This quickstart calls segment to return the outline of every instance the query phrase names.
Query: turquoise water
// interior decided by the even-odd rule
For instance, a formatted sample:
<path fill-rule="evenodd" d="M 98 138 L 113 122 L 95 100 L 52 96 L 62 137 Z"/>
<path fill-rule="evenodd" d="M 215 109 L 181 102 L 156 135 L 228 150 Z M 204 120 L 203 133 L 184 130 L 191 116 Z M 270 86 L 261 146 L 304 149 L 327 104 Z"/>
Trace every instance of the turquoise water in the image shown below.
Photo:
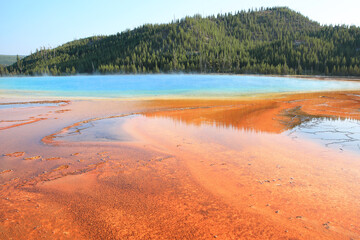
<path fill-rule="evenodd" d="M 162 74 L 158 75 L 107 75 L 54 77 L 45 76 L 41 77 L 6 77 L 0 78 L 0 96 L 8 94 L 27 96 L 81 97 L 118 98 L 172 96 L 182 96 L 197 97 L 206 96 L 221 97 L 243 95 L 262 93 L 276 93 L 285 92 L 339 90 L 360 89 L 360 83 L 348 81 L 330 81 L 275 77 L 255 76 L 217 75 L 187 75 L 181 74 L 175 75 L 169 75 Z"/>

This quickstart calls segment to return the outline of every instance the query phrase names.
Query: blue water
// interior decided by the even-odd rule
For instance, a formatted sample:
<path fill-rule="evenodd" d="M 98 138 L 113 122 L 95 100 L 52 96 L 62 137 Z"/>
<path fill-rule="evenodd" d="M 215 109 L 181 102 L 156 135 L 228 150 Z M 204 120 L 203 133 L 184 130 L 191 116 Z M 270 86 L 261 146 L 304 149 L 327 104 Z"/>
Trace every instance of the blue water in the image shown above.
<path fill-rule="evenodd" d="M 262 93 L 274 93 L 304 91 L 312 91 L 360 89 L 360 83 L 348 81 L 330 81 L 275 77 L 255 76 L 217 75 L 166 75 L 112 75 L 104 76 L 100 75 L 94 76 L 38 77 L 6 77 L 0 78 L 0 96 L 6 94 L 11 94 L 27 96 L 88 97 L 111 98 L 152 97 L 163 96 L 181 96 L 196 97 L 207 96 L 220 97 L 244 95 Z"/>

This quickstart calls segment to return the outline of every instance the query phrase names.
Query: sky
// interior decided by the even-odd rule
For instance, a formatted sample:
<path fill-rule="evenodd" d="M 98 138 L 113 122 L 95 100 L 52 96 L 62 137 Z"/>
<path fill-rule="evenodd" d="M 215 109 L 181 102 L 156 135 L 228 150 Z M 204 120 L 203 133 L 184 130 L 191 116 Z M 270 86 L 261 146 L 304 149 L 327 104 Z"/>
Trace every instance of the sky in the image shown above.
<path fill-rule="evenodd" d="M 44 46 L 53 48 L 76 39 L 97 35 L 108 35 L 137 27 L 147 23 L 167 23 L 180 18 L 197 14 L 205 16 L 210 15 L 264 7 L 286 6 L 322 24 L 333 25 L 343 24 L 360 26 L 360 18 L 358 14 L 360 7 L 360 0 L 250 0 L 150 0 L 30 0 L 0 0 L 0 20 L 1 24 L 0 43 L 0 54 L 18 55 L 27 55 L 39 48 Z"/>

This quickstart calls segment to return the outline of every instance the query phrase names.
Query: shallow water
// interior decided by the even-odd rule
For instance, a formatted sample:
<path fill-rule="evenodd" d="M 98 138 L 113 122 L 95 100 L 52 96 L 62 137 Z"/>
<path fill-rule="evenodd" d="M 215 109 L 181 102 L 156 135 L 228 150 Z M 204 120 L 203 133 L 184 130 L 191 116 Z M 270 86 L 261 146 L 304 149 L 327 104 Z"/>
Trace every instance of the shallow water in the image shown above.
<path fill-rule="evenodd" d="M 83 76 L 51 77 L 47 76 L 41 77 L 6 77 L 0 78 L 0 94 L 5 95 L 38 96 L 75 97 L 119 98 L 147 97 L 166 96 L 211 97 L 220 97 L 267 93 L 273 93 L 303 91 L 320 91 L 331 90 L 360 89 L 360 83 L 347 81 L 337 81 L 315 80 L 279 77 L 251 76 L 221 75 L 161 75 L 131 75 Z"/>
<path fill-rule="evenodd" d="M 264 132 L 232 125 L 218 124 L 211 122 L 203 122 L 200 124 L 195 124 L 168 117 L 148 117 L 145 115 L 131 115 L 131 116 L 108 118 L 88 122 L 75 127 L 70 128 L 65 134 L 56 135 L 63 140 L 73 142 L 95 142 L 114 141 L 122 142 L 136 140 L 127 133 L 123 125 L 128 121 L 137 121 L 139 125 L 146 121 L 148 126 L 155 125 L 160 125 L 168 129 L 181 128 L 183 132 L 189 131 L 193 135 L 197 135 L 206 142 L 210 136 L 211 141 L 234 147 L 239 144 L 232 142 L 233 136 L 240 135 L 247 136 L 250 142 L 252 138 L 271 137 L 277 135 L 289 136 L 294 140 L 299 139 L 315 141 L 319 143 L 324 147 L 341 151 L 350 151 L 360 153 L 360 121 L 351 119 L 314 118 L 309 121 L 304 122 L 290 130 L 276 134 Z"/>
<path fill-rule="evenodd" d="M 122 127 L 125 121 L 134 117 L 135 116 L 125 116 L 127 117 L 108 118 L 89 122 L 81 124 L 82 125 L 72 127 L 66 132 L 62 134 L 57 135 L 56 137 L 71 142 L 104 142 L 121 141 L 119 142 L 127 141 L 131 141 L 134 139 L 130 135 L 126 133 Z"/>
<path fill-rule="evenodd" d="M 7 104 L 0 104 L 0 109 L 17 108 L 24 108 L 39 107 L 56 106 L 60 106 L 58 105 L 62 103 L 22 103 L 18 104 L 11 103 Z"/>
<path fill-rule="evenodd" d="M 304 138 L 313 140 L 318 142 L 324 146 L 335 149 L 341 151 L 354 151 L 360 153 L 360 121 L 356 120 L 348 119 L 341 119 L 319 118 L 315 118 L 307 122 L 304 122 L 298 126 L 288 132 L 289 136 L 296 138 Z"/>

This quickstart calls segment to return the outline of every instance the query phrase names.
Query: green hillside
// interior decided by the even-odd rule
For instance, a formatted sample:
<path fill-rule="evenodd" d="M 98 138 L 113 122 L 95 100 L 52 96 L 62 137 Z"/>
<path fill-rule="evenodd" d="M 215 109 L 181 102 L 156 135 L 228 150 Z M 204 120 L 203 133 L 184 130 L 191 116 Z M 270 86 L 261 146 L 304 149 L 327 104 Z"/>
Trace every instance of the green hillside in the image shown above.
<path fill-rule="evenodd" d="M 229 14 L 205 17 L 198 16 L 187 17 L 168 24 L 153 25 L 148 24 L 132 30 L 108 36 L 95 36 L 70 42 L 54 49 L 41 49 L 11 66 L 0 71 L 15 74 L 24 74 L 35 75 L 43 73 L 57 75 L 81 73 L 146 73 L 169 72 L 226 73 L 298 74 L 349 75 L 360 75 L 360 28 L 344 26 L 323 26 L 294 11 L 282 7 L 238 12 L 234 14 Z"/>

